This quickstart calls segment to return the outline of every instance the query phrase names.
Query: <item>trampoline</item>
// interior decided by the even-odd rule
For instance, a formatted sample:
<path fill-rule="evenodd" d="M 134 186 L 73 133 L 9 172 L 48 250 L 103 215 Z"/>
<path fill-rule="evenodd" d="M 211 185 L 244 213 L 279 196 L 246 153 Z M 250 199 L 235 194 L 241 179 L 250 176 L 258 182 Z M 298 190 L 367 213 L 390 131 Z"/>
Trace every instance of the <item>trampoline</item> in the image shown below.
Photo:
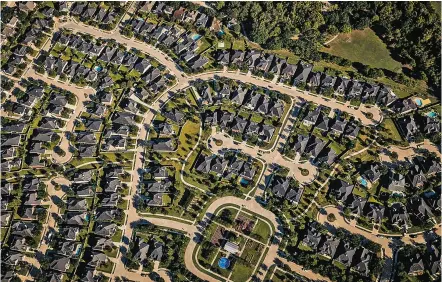
<path fill-rule="evenodd" d="M 220 258 L 218 262 L 218 266 L 222 269 L 226 269 L 230 266 L 230 262 L 228 258 L 224 257 Z"/>

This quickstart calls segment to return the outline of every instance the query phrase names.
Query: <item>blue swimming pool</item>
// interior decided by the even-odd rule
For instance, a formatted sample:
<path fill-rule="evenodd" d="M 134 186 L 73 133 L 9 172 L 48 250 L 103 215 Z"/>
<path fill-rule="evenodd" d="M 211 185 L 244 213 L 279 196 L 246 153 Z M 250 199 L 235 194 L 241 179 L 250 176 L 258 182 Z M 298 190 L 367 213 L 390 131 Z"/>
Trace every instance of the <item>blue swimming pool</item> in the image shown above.
<path fill-rule="evenodd" d="M 95 66 L 94 69 L 95 71 L 100 72 L 102 69 L 102 67 L 100 66 Z"/>
<path fill-rule="evenodd" d="M 422 100 L 419 98 L 417 98 L 414 100 L 417 106 L 422 106 Z"/>
<path fill-rule="evenodd" d="M 218 266 L 222 269 L 226 269 L 230 266 L 230 262 L 228 258 L 224 257 L 220 258 L 218 262 Z"/>
<path fill-rule="evenodd" d="M 196 41 L 200 39 L 202 36 L 198 34 L 193 34 L 195 35 L 192 35 L 191 39 L 192 37 L 192 40 Z"/>
<path fill-rule="evenodd" d="M 240 183 L 240 184 L 245 185 L 249 184 L 249 181 L 243 178 L 241 178 Z"/>
<path fill-rule="evenodd" d="M 82 249 L 81 245 L 80 247 L 77 248 L 79 249 L 77 249 L 75 254 L 76 256 L 80 254 Z"/>
<path fill-rule="evenodd" d="M 221 30 L 219 31 L 218 32 L 218 36 L 221 36 L 225 34 L 226 33 L 222 30 Z"/>
<path fill-rule="evenodd" d="M 85 221 L 89 222 L 90 216 L 89 214 L 86 214 L 85 219 Z"/>
<path fill-rule="evenodd" d="M 426 114 L 427 116 L 432 118 L 437 117 L 437 113 L 433 111 L 429 112 Z"/>
<path fill-rule="evenodd" d="M 359 182 L 362 186 L 367 187 L 368 183 L 367 182 L 364 178 L 359 178 Z"/>

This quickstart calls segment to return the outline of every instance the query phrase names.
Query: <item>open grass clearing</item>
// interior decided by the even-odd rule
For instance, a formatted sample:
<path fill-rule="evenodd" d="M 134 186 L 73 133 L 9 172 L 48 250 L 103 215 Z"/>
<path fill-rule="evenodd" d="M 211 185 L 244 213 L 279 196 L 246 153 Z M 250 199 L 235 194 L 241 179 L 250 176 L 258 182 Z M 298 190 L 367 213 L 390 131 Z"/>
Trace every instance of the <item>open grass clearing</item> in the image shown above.
<path fill-rule="evenodd" d="M 378 68 L 384 68 L 396 72 L 401 71 L 401 64 L 392 58 L 387 47 L 375 33 L 374 31 L 369 28 L 362 30 L 355 30 L 348 34 L 339 34 L 338 37 L 329 44 L 330 48 L 323 48 L 322 51 L 341 57 L 348 59 L 354 62 L 358 62 Z"/>

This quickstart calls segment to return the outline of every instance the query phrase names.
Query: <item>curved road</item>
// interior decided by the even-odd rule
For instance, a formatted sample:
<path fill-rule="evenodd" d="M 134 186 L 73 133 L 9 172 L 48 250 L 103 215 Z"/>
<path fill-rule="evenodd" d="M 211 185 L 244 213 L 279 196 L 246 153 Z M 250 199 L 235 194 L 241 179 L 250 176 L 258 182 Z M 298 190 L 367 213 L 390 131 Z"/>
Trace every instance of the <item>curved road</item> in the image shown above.
<path fill-rule="evenodd" d="M 206 73 L 188 77 L 180 69 L 169 57 L 159 50 L 147 44 L 123 37 L 118 31 L 109 33 L 87 26 L 70 21 L 59 25 L 62 27 L 90 34 L 96 38 L 100 37 L 113 39 L 129 48 L 135 48 L 148 54 L 167 67 L 176 77 L 178 83 L 171 88 L 175 91 L 188 87 L 191 80 L 196 78 L 205 79 L 212 79 L 215 75 L 237 80 L 263 87 L 271 88 L 287 95 L 320 104 L 346 112 L 358 118 L 364 125 L 373 125 L 381 120 L 381 113 L 377 107 L 368 108 L 363 104 L 358 111 L 347 104 L 343 104 L 321 97 L 307 94 L 294 88 L 272 83 L 243 74 L 226 72 L 218 72 Z M 197 245 L 193 239 L 197 231 L 196 226 L 167 219 L 139 215 L 131 203 L 126 211 L 127 217 L 127 223 L 124 227 L 125 237 L 131 238 L 133 231 L 133 224 L 140 220 L 146 220 L 156 225 L 179 230 L 187 234 L 191 239 L 185 251 L 185 264 L 190 271 L 202 279 L 214 281 L 212 277 L 202 272 L 194 265 L 192 257 Z M 279 224 L 274 214 L 262 207 L 254 200 L 246 200 L 234 197 L 224 197 L 214 201 L 208 208 L 206 213 L 212 213 L 220 206 L 227 203 L 235 204 L 261 215 L 269 220 L 277 231 Z M 138 146 L 132 170 L 132 183 L 130 195 L 134 194 L 139 183 L 139 173 L 143 168 L 143 161 L 142 154 L 145 148 Z M 148 279 L 135 272 L 131 272 L 124 268 L 120 254 L 116 260 L 116 267 L 111 278 L 115 276 L 124 276 L 130 279 L 142 281 Z M 277 256 L 278 244 L 272 242 L 263 263 L 269 267 Z M 144 117 L 143 124 L 150 124 L 154 116 L 154 111 L 147 111 Z M 147 136 L 147 127 L 141 126 L 137 139 L 145 140 Z M 158 110 L 161 106 L 161 98 L 169 91 L 165 91 L 163 95 L 151 106 L 152 110 Z M 75 86 L 75 91 L 70 91 L 77 94 L 78 101 L 77 106 L 79 105 L 84 94 L 78 95 L 78 90 Z M 311 272 L 308 276 L 309 278 L 327 280 Z M 366 117 L 362 112 L 373 113 L 373 120 Z M 60 88 L 69 89 L 70 85 L 62 84 Z M 58 85 L 54 80 L 48 80 L 50 84 Z M 289 263 L 296 271 L 299 266 Z M 60 163 L 67 160 L 59 159 Z M 38 79 L 45 79 L 38 75 Z"/>
<path fill-rule="evenodd" d="M 378 107 L 374 106 L 367 107 L 363 103 L 358 110 L 346 104 L 339 103 L 333 99 L 325 99 L 320 96 L 309 95 L 294 88 L 268 82 L 262 79 L 258 79 L 244 74 L 227 72 L 221 72 L 205 73 L 189 77 L 183 73 L 173 61 L 164 53 L 158 49 L 139 41 L 122 36 L 118 31 L 110 34 L 93 28 L 88 26 L 81 25 L 71 21 L 59 25 L 62 27 L 90 34 L 97 38 L 101 37 L 113 39 L 129 48 L 135 48 L 147 53 L 156 59 L 162 64 L 166 66 L 177 78 L 179 82 L 175 90 L 188 87 L 190 80 L 198 78 L 203 79 L 211 79 L 216 75 L 228 78 L 233 79 L 263 87 L 271 88 L 293 97 L 298 97 L 319 104 L 323 104 L 333 109 L 337 109 L 344 111 L 357 118 L 365 125 L 373 125 L 377 123 L 381 120 L 381 112 Z M 363 113 L 373 113 L 373 119 L 368 119 Z"/>
<path fill-rule="evenodd" d="M 84 102 L 90 100 L 89 97 L 90 95 L 95 93 L 95 90 L 91 88 L 80 88 L 66 83 L 62 83 L 54 79 L 51 79 L 46 76 L 38 74 L 32 69 L 29 69 L 26 74 L 26 76 L 37 80 L 41 80 L 50 85 L 52 84 L 57 87 L 68 91 L 72 93 L 76 96 L 76 103 L 74 111 L 71 115 L 68 121 L 65 126 L 64 132 L 72 132 L 74 128 L 75 121 L 82 111 L 84 107 Z M 61 149 L 65 151 L 65 155 L 61 156 L 56 153 L 52 150 L 52 158 L 55 162 L 59 164 L 63 164 L 67 162 L 72 158 L 72 154 L 69 150 L 69 140 L 67 139 L 65 134 L 62 134 L 61 139 L 58 145 Z"/>

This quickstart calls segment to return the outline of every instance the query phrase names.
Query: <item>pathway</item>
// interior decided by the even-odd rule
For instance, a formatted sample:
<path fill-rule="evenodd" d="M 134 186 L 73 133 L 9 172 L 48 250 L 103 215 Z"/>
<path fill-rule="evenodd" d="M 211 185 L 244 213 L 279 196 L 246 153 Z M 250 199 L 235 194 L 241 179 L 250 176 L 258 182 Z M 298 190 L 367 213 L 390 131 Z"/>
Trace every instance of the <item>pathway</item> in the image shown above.
<path fill-rule="evenodd" d="M 326 45 L 330 43 L 335 40 L 338 36 L 340 34 L 338 34 L 336 35 L 327 41 L 322 44 L 325 45 Z"/>
<path fill-rule="evenodd" d="M 202 74 L 189 77 L 165 54 L 156 48 L 133 39 L 124 38 L 117 30 L 110 33 L 70 21 L 60 24 L 60 27 L 70 28 L 80 32 L 91 34 L 95 38 L 106 38 L 113 39 L 129 48 L 135 48 L 148 54 L 167 67 L 177 78 L 177 84 L 170 88 L 176 91 L 189 87 L 189 81 L 196 78 L 205 79 L 211 79 L 215 76 L 220 76 L 256 85 L 273 89 L 298 99 L 302 99 L 344 111 L 357 118 L 365 125 L 373 125 L 381 120 L 381 111 L 376 107 L 367 108 L 364 104 L 358 110 L 336 101 L 312 95 L 294 88 L 272 83 L 264 80 L 241 74 L 227 72 L 223 73 L 215 72 Z M 163 218 L 140 216 L 133 205 L 129 202 L 129 208 L 125 211 L 127 215 L 124 236 L 131 239 L 133 231 L 133 223 L 144 219 L 156 225 L 183 231 L 191 238 L 185 252 L 185 262 L 187 269 L 202 279 L 210 281 L 215 281 L 212 277 L 200 271 L 194 264 L 192 257 L 197 245 L 193 238 L 197 231 L 197 226 Z M 269 220 L 277 231 L 279 226 L 278 221 L 273 213 L 265 209 L 254 200 L 246 200 L 230 196 L 215 200 L 207 209 L 207 214 L 213 214 L 216 209 L 226 203 L 234 204 L 261 215 Z M 316 169 L 308 163 L 300 164 L 283 158 L 276 149 L 262 156 L 273 163 L 277 163 L 290 168 L 290 173 L 302 182 L 310 182 L 316 174 Z M 78 99 L 76 111 L 73 116 L 77 116 L 81 111 L 82 102 L 88 89 L 81 89 L 82 94 L 78 94 L 79 88 L 58 82 L 36 74 L 32 69 L 25 75 L 40 79 L 76 94 Z M 143 157 L 144 147 L 138 146 L 131 173 L 132 177 L 132 184 L 129 195 L 134 195 L 140 180 L 140 172 L 143 168 Z M 149 280 L 147 277 L 141 277 L 140 273 L 128 271 L 121 262 L 121 251 L 116 260 L 117 264 L 111 278 L 122 276 L 137 281 Z M 235 148 L 239 149 L 257 158 L 257 150 L 249 147 L 244 144 L 236 144 L 230 139 L 221 134 L 214 134 L 212 137 L 223 140 L 223 147 Z M 263 263 L 268 266 L 272 265 L 277 256 L 278 244 L 272 242 Z M 138 141 L 147 139 L 148 131 L 145 126 L 141 126 L 137 137 Z M 154 111 L 149 111 L 144 115 L 143 124 L 150 124 L 154 116 Z M 162 104 L 161 97 L 168 94 L 166 90 L 163 95 L 154 102 L 152 106 L 152 110 L 159 110 Z M 319 275 L 307 272 L 300 272 L 308 278 L 328 280 Z M 302 271 L 301 267 L 293 263 L 286 262 L 296 272 Z M 303 176 L 300 172 L 299 167 L 309 170 L 309 176 Z M 373 119 L 368 119 L 363 113 L 373 113 Z M 66 159 L 61 158 L 55 159 L 61 163 L 68 161 L 70 157 Z M 68 123 L 67 128 L 73 129 L 73 118 L 72 123 Z"/>
<path fill-rule="evenodd" d="M 438 155 L 440 155 L 440 150 L 437 146 L 432 143 L 427 139 L 425 139 L 424 142 L 418 144 L 413 142 L 408 147 L 392 146 L 388 146 L 388 151 L 392 152 L 396 152 L 398 156 L 398 160 L 403 161 L 410 159 L 414 156 L 417 155 L 416 150 L 417 149 L 425 149 Z M 390 157 L 384 153 L 381 153 L 380 156 L 381 161 L 391 162 L 392 161 Z"/>
<path fill-rule="evenodd" d="M 330 278 L 324 277 L 318 273 L 315 273 L 310 270 L 307 270 L 303 267 L 293 262 L 287 260 L 287 259 L 281 257 L 277 258 L 283 262 L 283 263 L 288 265 L 292 271 L 300 275 L 304 276 L 309 279 L 315 280 L 319 280 L 324 281 L 331 282 Z"/>

